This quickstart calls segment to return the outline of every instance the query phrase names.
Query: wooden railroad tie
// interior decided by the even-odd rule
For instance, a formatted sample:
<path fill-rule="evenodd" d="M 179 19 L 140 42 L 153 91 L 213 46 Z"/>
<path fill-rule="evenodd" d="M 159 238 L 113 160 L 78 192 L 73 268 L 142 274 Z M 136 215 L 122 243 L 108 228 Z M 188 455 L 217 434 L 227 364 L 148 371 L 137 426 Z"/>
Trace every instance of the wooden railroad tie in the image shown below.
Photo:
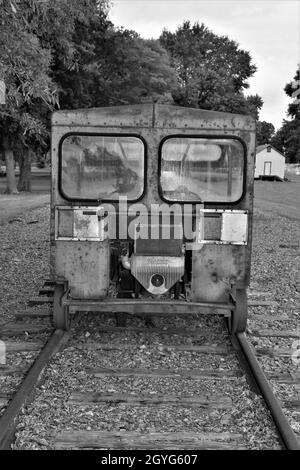
<path fill-rule="evenodd" d="M 285 408 L 287 408 L 291 410 L 300 411 L 300 399 L 298 398 L 294 399 L 289 399 L 281 400 L 282 404 Z"/>
<path fill-rule="evenodd" d="M 53 296 L 54 292 L 54 286 L 48 285 L 44 286 L 39 290 L 39 296 L 45 295 L 49 296 Z"/>
<path fill-rule="evenodd" d="M 0 366 L 0 377 L 3 377 L 15 375 L 24 375 L 30 366 L 29 364 L 15 366 L 1 365 Z"/>
<path fill-rule="evenodd" d="M 27 303 L 28 306 L 32 306 L 49 304 L 53 304 L 54 300 L 54 297 L 52 296 L 46 296 L 44 297 L 35 297 L 29 300 Z"/>
<path fill-rule="evenodd" d="M 6 341 L 5 344 L 6 348 L 6 352 L 13 352 L 38 351 L 43 347 L 43 343 L 41 342 L 37 342 L 23 341 L 19 342 L 15 341 Z"/>
<path fill-rule="evenodd" d="M 94 403 L 106 403 L 112 405 L 121 404 L 135 406 L 174 406 L 186 408 L 195 408 L 224 409 L 228 409 L 232 408 L 232 398 L 225 396 L 213 396 L 209 397 L 205 396 L 179 396 L 157 395 L 155 394 L 142 396 L 130 393 L 104 392 L 86 393 L 88 392 L 75 392 L 70 397 L 68 403 L 71 404 L 76 403 L 80 405 Z"/>
<path fill-rule="evenodd" d="M 3 326 L 0 331 L 0 339 L 4 336 L 16 336 L 21 335 L 26 333 L 31 334 L 47 332 L 53 330 L 49 325 L 37 325 L 26 323 L 21 323 L 17 322 L 19 323 L 10 323 Z"/>
<path fill-rule="evenodd" d="M 282 348 L 276 347 L 272 348 L 268 347 L 263 347 L 259 348 L 255 348 L 255 353 L 259 356 L 278 357 L 283 357 L 292 358 L 292 355 L 295 350 L 288 348 Z"/>
<path fill-rule="evenodd" d="M 287 315 L 267 314 L 261 313 L 249 312 L 249 321 L 294 321 L 296 320 L 292 318 Z M 251 330 L 250 328 L 249 331 Z"/>
<path fill-rule="evenodd" d="M 52 316 L 51 315 L 50 311 L 46 310 L 48 311 L 39 310 L 41 311 L 36 311 L 26 310 L 28 311 L 19 312 L 14 314 L 16 320 L 20 320 L 26 318 L 30 318 L 35 319 L 39 318 L 44 319 L 42 318 L 48 319 Z"/>
<path fill-rule="evenodd" d="M 213 344 L 197 345 L 182 344 L 168 345 L 158 344 L 156 348 L 160 351 L 168 352 L 177 351 L 193 352 L 205 354 L 210 354 L 225 355 L 234 354 L 234 351 L 226 346 Z M 138 345 L 125 343 L 123 344 L 102 343 L 94 342 L 87 342 L 77 346 L 78 349 L 93 351 L 102 350 L 112 351 L 115 350 L 123 351 L 127 350 L 140 349 L 144 347 L 144 345 Z"/>
<path fill-rule="evenodd" d="M 300 330 L 283 330 L 285 331 L 277 330 L 271 330 L 265 329 L 259 330 L 253 329 L 249 329 L 248 332 L 251 336 L 262 337 L 272 337 L 293 338 L 300 338 Z"/>
<path fill-rule="evenodd" d="M 254 290 L 249 289 L 247 292 L 247 295 L 250 297 L 269 297 L 273 295 L 271 292 L 267 292 Z"/>
<path fill-rule="evenodd" d="M 293 385 L 300 385 L 300 373 L 284 373 L 280 371 L 266 371 L 265 374 L 267 376 L 268 380 L 273 380 L 279 383 Z"/>
<path fill-rule="evenodd" d="M 7 406 L 8 403 L 11 397 L 11 394 L 9 394 L 1 392 L 0 395 L 0 409 L 6 406 Z"/>
<path fill-rule="evenodd" d="M 250 300 L 249 299 L 248 304 L 249 307 L 262 306 L 268 307 L 269 306 L 276 307 L 280 306 L 279 305 L 277 301 L 267 300 Z"/>
<path fill-rule="evenodd" d="M 120 450 L 124 449 L 141 450 L 152 449 L 159 450 L 178 449 L 187 450 L 240 449 L 245 448 L 242 434 L 226 432 L 194 432 L 169 432 L 140 434 L 140 432 L 134 432 L 124 431 L 120 432 L 94 431 L 86 431 L 68 430 L 54 436 L 54 447 L 56 450 L 63 449 L 108 449 L 112 450 L 116 449 Z"/>
<path fill-rule="evenodd" d="M 53 304 L 54 300 L 54 290 L 55 284 L 53 281 L 49 280 L 45 280 L 43 285 L 39 290 L 39 296 L 37 297 L 30 298 L 28 302 L 27 301 L 28 306 L 32 306 L 49 304 Z"/>
<path fill-rule="evenodd" d="M 207 327 L 207 330 L 202 328 L 174 328 L 170 327 L 166 328 L 160 327 L 151 327 L 149 328 L 145 326 L 138 327 L 130 326 L 101 326 L 99 332 L 102 333 L 118 333 L 123 332 L 134 333 L 138 333 L 166 335 L 192 336 L 199 338 L 206 338 L 211 331 Z M 223 329 L 217 328 L 213 331 L 217 335 L 223 333 Z"/>
<path fill-rule="evenodd" d="M 110 376 L 129 377 L 140 377 L 163 378 L 171 378 L 175 379 L 177 378 L 181 379 L 183 378 L 195 380 L 202 380 L 203 377 L 210 378 L 214 380 L 231 379 L 235 379 L 240 378 L 244 374 L 239 370 L 213 369 L 183 369 L 176 371 L 165 369 L 148 369 L 122 368 L 111 369 L 98 367 L 96 368 L 90 368 L 86 369 L 87 373 L 96 377 Z"/>

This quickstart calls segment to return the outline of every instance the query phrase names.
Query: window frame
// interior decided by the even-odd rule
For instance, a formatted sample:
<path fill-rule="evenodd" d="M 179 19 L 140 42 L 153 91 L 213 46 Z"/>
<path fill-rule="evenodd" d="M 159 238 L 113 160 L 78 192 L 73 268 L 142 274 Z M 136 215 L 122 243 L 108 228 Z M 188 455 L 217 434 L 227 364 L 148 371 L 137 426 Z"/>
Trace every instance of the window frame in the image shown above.
<path fill-rule="evenodd" d="M 63 135 L 60 139 L 58 147 L 58 190 L 61 196 L 66 200 L 71 202 L 75 201 L 90 204 L 99 204 L 99 201 L 105 203 L 114 203 L 119 202 L 119 196 L 117 199 L 113 199 L 101 198 L 97 199 L 74 197 L 70 197 L 65 193 L 63 189 L 62 178 L 62 163 L 63 157 L 62 150 L 63 144 L 66 139 L 71 136 L 84 136 L 107 137 L 134 137 L 139 139 L 143 144 L 144 149 L 143 160 L 144 167 L 143 184 L 143 189 L 142 193 L 138 198 L 132 199 L 127 199 L 127 203 L 134 203 L 140 201 L 145 195 L 147 187 L 147 170 L 148 152 L 147 143 L 145 139 L 140 135 L 135 133 L 115 133 L 81 132 L 75 131 L 77 132 L 69 132 Z"/>
<path fill-rule="evenodd" d="M 195 204 L 216 205 L 233 206 L 238 204 L 244 199 L 246 192 L 247 168 L 247 147 L 245 141 L 238 136 L 234 135 L 208 134 L 173 134 L 165 137 L 160 141 L 158 155 L 158 192 L 161 199 L 165 202 L 169 204 L 173 203 L 184 204 Z M 242 193 L 239 199 L 235 201 L 228 201 L 190 200 L 170 200 L 165 197 L 164 194 L 161 183 L 162 157 L 162 149 L 164 144 L 167 140 L 181 138 L 207 139 L 211 139 L 234 140 L 238 141 L 242 144 L 243 150 L 243 180 Z"/>

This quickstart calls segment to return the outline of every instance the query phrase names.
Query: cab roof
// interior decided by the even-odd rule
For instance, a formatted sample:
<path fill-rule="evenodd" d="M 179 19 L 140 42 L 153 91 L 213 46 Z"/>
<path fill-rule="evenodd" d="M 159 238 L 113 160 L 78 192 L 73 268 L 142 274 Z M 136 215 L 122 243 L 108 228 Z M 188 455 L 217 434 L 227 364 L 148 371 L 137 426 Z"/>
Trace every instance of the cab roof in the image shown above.
<path fill-rule="evenodd" d="M 52 126 L 85 127 L 108 127 L 131 128 L 177 128 L 181 129 L 185 128 L 198 130 L 203 129 L 241 130 L 255 131 L 255 120 L 252 116 L 236 114 L 176 106 L 172 105 L 150 104 L 140 104 L 136 105 L 129 105 L 58 111 L 53 113 L 52 118 Z"/>

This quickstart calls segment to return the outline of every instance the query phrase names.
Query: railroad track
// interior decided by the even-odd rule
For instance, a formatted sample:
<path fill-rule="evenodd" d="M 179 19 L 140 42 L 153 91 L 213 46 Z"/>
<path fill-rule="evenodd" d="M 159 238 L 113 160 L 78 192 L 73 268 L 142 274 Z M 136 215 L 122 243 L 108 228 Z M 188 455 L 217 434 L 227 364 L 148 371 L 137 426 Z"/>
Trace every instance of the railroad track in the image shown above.
<path fill-rule="evenodd" d="M 250 308 L 247 331 L 247 338 L 252 349 L 255 353 L 259 367 L 268 377 L 272 390 L 279 401 L 284 414 L 295 431 L 300 435 L 300 340 L 300 331 L 297 327 L 298 323 L 297 318 L 297 304 L 284 307 L 273 301 L 270 304 L 266 299 L 264 307 L 259 309 Z M 256 293 L 252 292 L 256 297 L 263 298 L 268 298 L 269 294 L 265 292 L 260 292 Z"/>
<path fill-rule="evenodd" d="M 130 318 L 126 327 L 116 326 L 113 316 L 98 316 L 80 317 L 73 326 L 70 337 L 61 331 L 54 331 L 46 345 L 34 361 L 15 395 L 9 402 L 0 419 L 0 448 L 9 448 L 13 442 L 13 448 L 31 448 L 32 444 L 39 448 L 68 449 L 72 448 L 123 449 L 234 449 L 259 448 L 260 441 L 262 448 L 268 448 L 270 441 L 277 448 L 300 449 L 299 441 L 281 408 L 286 404 L 277 400 L 272 391 L 270 381 L 299 383 L 299 377 L 262 370 L 244 333 L 233 338 L 228 335 L 224 321 L 218 318 L 192 316 L 186 327 L 181 317 L 155 317 L 154 324 L 146 326 L 142 318 Z M 10 345 L 11 355 L 22 349 Z M 263 402 L 265 401 L 272 414 L 276 428 Z M 19 323 L 14 329 L 30 328 Z M 26 342 L 27 351 L 35 347 Z M 25 405 L 28 409 L 22 415 Z"/>

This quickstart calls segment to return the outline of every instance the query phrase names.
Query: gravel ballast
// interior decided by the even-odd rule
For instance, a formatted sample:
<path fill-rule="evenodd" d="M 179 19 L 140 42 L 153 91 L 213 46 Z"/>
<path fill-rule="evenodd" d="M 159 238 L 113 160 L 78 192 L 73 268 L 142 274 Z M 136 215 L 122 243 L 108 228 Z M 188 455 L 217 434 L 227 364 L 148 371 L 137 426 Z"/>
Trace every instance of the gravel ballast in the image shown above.
<path fill-rule="evenodd" d="M 206 378 L 202 380 L 134 377 L 95 376 L 87 371 L 91 369 L 128 367 L 173 369 L 171 370 L 202 368 L 233 370 L 240 367 L 236 357 L 229 355 L 202 354 L 184 351 L 163 351 L 162 345 L 206 344 L 206 340 L 177 335 L 168 336 L 155 333 L 119 333 L 99 332 L 101 325 L 113 325 L 115 320 L 107 315 L 100 316 L 89 314 L 79 319 L 64 350 L 55 356 L 45 371 L 43 381 L 37 390 L 32 403 L 23 410 L 17 429 L 14 449 L 52 449 L 57 432 L 67 429 L 137 431 L 141 433 L 175 431 L 226 431 L 243 434 L 243 447 L 253 449 L 267 449 L 280 448 L 280 444 L 271 418 L 262 400 L 249 386 L 244 376 L 225 381 Z M 300 227 L 300 222 L 255 211 L 251 290 L 271 293 L 271 299 L 277 301 L 278 305 L 249 308 L 248 337 L 255 348 L 279 348 L 292 349 L 296 339 L 260 337 L 250 333 L 255 329 L 299 330 L 299 293 L 295 287 L 296 258 L 298 252 L 293 248 L 279 247 L 284 244 L 295 246 Z M 3 300 L 0 306 L 0 326 L 14 321 L 14 314 L 30 308 L 25 304 L 30 297 L 36 296 L 43 280 L 49 276 L 49 208 L 40 208 L 32 211 L 12 222 L 0 226 L 1 238 L 1 268 L 0 275 L 4 288 Z M 231 400 L 234 407 L 227 409 L 217 409 L 140 406 L 130 407 L 124 404 L 104 403 L 75 403 L 70 400 L 74 392 L 86 392 L 95 393 L 103 391 L 112 393 L 156 395 L 163 394 L 192 396 L 198 394 L 207 396 L 220 395 Z M 172 320 L 160 317 L 155 319 L 156 326 L 163 328 L 167 326 L 203 328 L 203 332 L 210 330 L 208 344 L 225 345 L 229 342 L 224 333 L 222 321 L 211 316 L 184 320 L 178 316 Z M 279 357 L 257 356 L 264 370 L 299 373 L 299 365 L 293 363 L 291 357 Z M 299 386 L 271 382 L 279 399 L 295 396 Z M 17 377 L 0 377 L 1 388 L 11 392 L 19 382 Z M 94 342 L 114 344 L 120 348 L 108 351 L 86 349 L 85 346 Z M 295 431 L 299 433 L 299 411 L 285 409 Z M 24 335 L 23 339 L 46 341 L 49 332 L 36 335 Z M 264 320 L 265 315 L 286 315 L 289 320 L 281 321 Z M 128 323 L 132 326 L 144 325 L 143 319 L 131 318 Z M 27 353 L 29 361 L 34 357 L 34 353 Z M 129 346 L 125 351 L 121 351 L 122 344 Z M 37 309 L 50 309 L 46 306 Z"/>

